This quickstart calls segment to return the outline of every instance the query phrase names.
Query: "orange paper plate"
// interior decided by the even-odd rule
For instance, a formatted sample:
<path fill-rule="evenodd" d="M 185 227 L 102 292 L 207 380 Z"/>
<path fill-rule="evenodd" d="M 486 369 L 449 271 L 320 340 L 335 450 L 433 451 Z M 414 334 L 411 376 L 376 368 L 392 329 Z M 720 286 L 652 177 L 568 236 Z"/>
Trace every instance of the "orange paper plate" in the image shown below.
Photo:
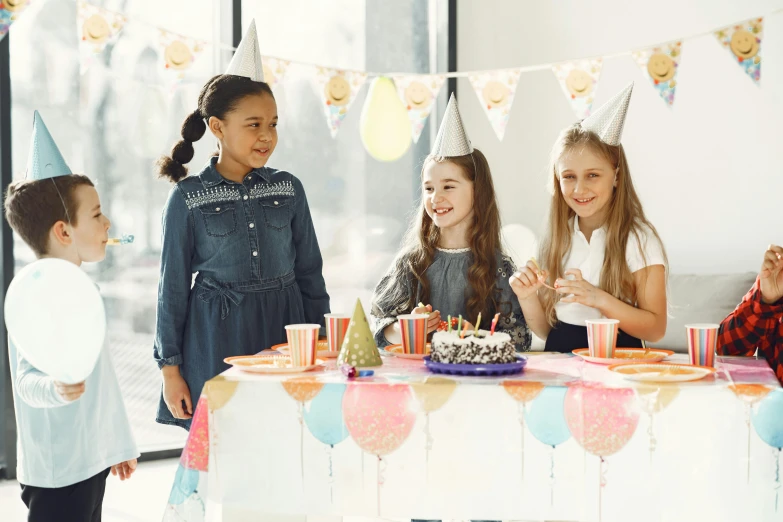
<path fill-rule="evenodd" d="M 615 357 L 611 358 L 590 357 L 588 348 L 572 350 L 572 353 L 589 362 L 597 364 L 608 365 L 631 363 L 656 363 L 675 353 L 670 350 L 657 349 L 649 348 L 646 358 L 644 357 L 645 349 L 641 348 L 615 348 Z"/>
<path fill-rule="evenodd" d="M 427 353 L 423 354 L 410 354 L 404 353 L 402 344 L 396 344 L 387 346 L 385 349 L 387 352 L 397 357 L 405 359 L 422 360 L 425 356 L 429 355 L 431 348 L 431 343 L 427 343 L 426 349 Z"/>
<path fill-rule="evenodd" d="M 637 364 L 616 364 L 608 367 L 609 370 L 616 373 L 629 380 L 640 382 L 685 382 L 699 380 L 716 372 L 715 368 L 684 364 L 656 363 L 651 364 L 647 363 Z"/>
<path fill-rule="evenodd" d="M 233 366 L 245 372 L 267 374 L 280 374 L 301 373 L 317 369 L 321 369 L 325 363 L 322 359 L 317 359 L 315 364 L 304 367 L 292 367 L 290 357 L 284 356 L 252 355 L 250 356 L 238 356 L 225 358 L 224 362 Z"/>

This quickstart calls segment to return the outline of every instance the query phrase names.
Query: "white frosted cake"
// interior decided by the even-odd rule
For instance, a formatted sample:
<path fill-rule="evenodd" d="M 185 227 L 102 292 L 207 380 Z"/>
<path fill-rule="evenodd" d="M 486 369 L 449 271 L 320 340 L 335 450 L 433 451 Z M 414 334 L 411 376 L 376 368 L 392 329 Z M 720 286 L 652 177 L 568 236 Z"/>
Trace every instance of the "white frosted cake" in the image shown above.
<path fill-rule="evenodd" d="M 435 362 L 454 364 L 502 364 L 516 362 L 515 348 L 510 336 L 505 333 L 496 332 L 492 336 L 488 331 L 480 330 L 476 336 L 472 331 L 466 333 L 464 338 L 460 338 L 458 331 L 446 332 L 437 332 L 433 335 L 431 347 L 431 360 Z"/>

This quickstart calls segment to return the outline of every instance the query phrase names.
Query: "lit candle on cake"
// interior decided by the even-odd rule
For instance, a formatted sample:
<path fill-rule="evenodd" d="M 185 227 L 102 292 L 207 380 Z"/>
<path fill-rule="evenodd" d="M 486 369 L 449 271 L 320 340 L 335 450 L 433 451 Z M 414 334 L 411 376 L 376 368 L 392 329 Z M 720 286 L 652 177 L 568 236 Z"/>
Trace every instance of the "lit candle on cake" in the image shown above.
<path fill-rule="evenodd" d="M 495 331 L 499 318 L 500 314 L 496 313 L 491 323 L 490 335 L 494 335 Z"/>

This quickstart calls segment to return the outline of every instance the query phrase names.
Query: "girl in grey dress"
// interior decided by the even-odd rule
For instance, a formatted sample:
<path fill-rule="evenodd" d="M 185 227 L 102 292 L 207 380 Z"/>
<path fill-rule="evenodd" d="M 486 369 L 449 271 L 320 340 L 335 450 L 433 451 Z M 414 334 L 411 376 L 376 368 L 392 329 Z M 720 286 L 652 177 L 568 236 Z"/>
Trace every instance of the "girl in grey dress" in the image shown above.
<path fill-rule="evenodd" d="M 528 351 L 531 343 L 531 335 L 521 311 L 519 303 L 511 289 L 509 279 L 516 269 L 511 259 L 502 253 L 500 233 L 500 218 L 490 171 L 485 156 L 475 148 L 471 154 L 447 158 L 430 156 L 425 160 L 422 175 L 422 204 L 407 234 L 402 250 L 375 290 L 371 311 L 374 321 L 375 340 L 380 348 L 400 341 L 396 319 L 399 314 L 429 312 L 428 333 L 433 332 L 448 315 L 461 317 L 473 323 L 481 312 L 483 326 L 487 326 L 494 315 L 500 313 L 497 330 L 510 334 L 518 351 Z"/>

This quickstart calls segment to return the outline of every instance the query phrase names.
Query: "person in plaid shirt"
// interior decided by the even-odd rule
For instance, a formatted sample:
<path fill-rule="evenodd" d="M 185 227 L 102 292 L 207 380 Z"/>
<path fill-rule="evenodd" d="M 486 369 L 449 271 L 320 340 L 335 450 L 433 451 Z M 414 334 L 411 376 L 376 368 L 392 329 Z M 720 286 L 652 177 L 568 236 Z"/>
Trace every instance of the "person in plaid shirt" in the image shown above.
<path fill-rule="evenodd" d="M 757 348 L 759 352 L 767 361 L 779 381 L 783 384 L 783 247 L 771 244 L 765 253 L 763 263 L 756 282 L 737 307 L 721 324 L 718 340 L 718 350 L 725 355 L 754 355 Z"/>

